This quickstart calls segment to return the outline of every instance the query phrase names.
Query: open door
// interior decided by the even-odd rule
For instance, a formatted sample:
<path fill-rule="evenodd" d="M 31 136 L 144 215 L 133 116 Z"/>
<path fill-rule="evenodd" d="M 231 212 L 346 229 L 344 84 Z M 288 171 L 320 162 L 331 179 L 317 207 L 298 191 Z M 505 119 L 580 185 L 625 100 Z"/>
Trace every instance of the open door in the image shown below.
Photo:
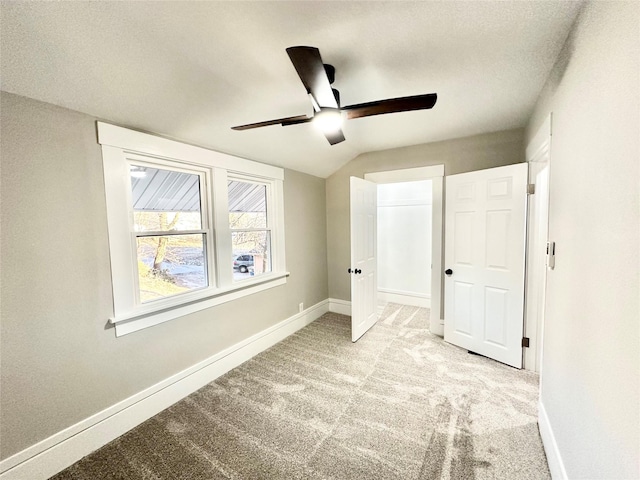
<path fill-rule="evenodd" d="M 527 164 L 523 163 L 446 177 L 445 256 L 445 341 L 512 366 L 522 369 L 522 349 L 524 306 L 525 253 L 527 196 Z"/>
<path fill-rule="evenodd" d="M 376 257 L 377 239 L 377 184 L 355 177 L 350 177 L 350 220 L 351 242 L 351 263 L 349 270 L 351 277 L 352 329 L 352 341 L 355 342 L 377 322 L 377 261 Z"/>

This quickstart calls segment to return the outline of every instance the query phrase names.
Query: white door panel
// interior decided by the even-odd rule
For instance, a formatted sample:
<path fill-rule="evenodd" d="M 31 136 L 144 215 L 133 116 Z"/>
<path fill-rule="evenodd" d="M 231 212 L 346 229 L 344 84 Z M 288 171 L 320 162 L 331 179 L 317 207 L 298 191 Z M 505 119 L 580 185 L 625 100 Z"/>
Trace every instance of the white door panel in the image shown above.
<path fill-rule="evenodd" d="M 522 368 L 522 348 L 524 293 L 524 261 L 526 225 L 526 205 L 527 165 L 523 163 L 446 177 L 445 268 L 453 271 L 445 277 L 445 340 L 459 346 L 518 368 Z"/>
<path fill-rule="evenodd" d="M 370 328 L 377 322 L 377 261 L 376 257 L 377 229 L 377 184 L 355 177 L 351 177 L 350 182 L 351 264 L 352 334 L 353 343 L 357 340 Z"/>

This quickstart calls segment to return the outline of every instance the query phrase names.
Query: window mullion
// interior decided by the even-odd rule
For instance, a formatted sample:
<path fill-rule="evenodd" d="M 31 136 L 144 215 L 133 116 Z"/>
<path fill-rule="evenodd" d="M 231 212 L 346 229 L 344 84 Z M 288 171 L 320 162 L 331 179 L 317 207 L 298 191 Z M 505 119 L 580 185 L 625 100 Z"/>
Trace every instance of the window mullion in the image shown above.
<path fill-rule="evenodd" d="M 214 235 L 215 229 L 215 223 L 212 217 L 213 213 L 213 170 L 209 168 L 203 176 L 201 184 L 201 199 L 202 227 L 206 229 L 205 244 L 205 250 L 207 273 L 208 285 L 210 289 L 218 288 L 218 281 L 216 275 L 216 271 L 217 261 L 215 257 L 216 251 L 216 244 Z"/>
<path fill-rule="evenodd" d="M 217 284 L 221 287 L 231 286 L 233 280 L 232 263 L 233 257 L 231 237 L 231 232 L 229 224 L 229 215 L 228 186 L 228 177 L 226 169 L 214 168 L 213 190 L 212 194 L 213 200 L 213 219 L 216 251 L 215 249 L 217 267 L 216 272 Z"/>

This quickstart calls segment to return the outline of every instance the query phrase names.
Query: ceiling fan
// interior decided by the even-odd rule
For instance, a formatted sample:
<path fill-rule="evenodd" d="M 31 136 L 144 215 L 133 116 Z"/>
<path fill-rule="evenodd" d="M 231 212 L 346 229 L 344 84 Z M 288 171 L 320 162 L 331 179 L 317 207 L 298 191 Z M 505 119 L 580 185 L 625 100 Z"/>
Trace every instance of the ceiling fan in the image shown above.
<path fill-rule="evenodd" d="M 317 48 L 305 46 L 294 46 L 286 49 L 290 59 L 309 95 L 314 109 L 313 116 L 301 115 L 231 127 L 235 130 L 244 130 L 279 124 L 283 126 L 312 122 L 320 128 L 331 145 L 339 143 L 345 140 L 342 130 L 342 112 L 346 112 L 346 118 L 350 119 L 390 113 L 426 109 L 431 109 L 435 104 L 438 97 L 435 93 L 382 100 L 346 106 L 340 106 L 340 93 L 331 86 L 335 78 L 335 69 L 332 65 L 324 64 Z"/>

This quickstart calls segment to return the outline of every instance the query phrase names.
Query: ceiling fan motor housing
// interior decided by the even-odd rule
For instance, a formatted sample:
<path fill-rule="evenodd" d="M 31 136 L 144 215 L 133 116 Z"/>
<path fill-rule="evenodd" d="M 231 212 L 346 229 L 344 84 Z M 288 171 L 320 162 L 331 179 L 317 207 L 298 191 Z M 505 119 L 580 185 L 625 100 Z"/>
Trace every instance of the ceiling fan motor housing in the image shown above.
<path fill-rule="evenodd" d="M 335 67 L 329 64 L 323 64 L 325 72 L 327 76 L 329 83 L 329 84 L 333 84 L 335 80 Z"/>
<path fill-rule="evenodd" d="M 333 88 L 332 87 L 332 91 L 337 104 L 339 108 L 341 104 L 340 101 L 340 93 L 337 89 Z"/>
<path fill-rule="evenodd" d="M 331 86 L 335 81 L 335 66 L 328 64 L 323 64 L 324 69 L 328 80 Z M 340 94 L 338 90 L 334 88 L 332 88 L 333 95 L 337 103 L 338 107 L 340 107 Z"/>

